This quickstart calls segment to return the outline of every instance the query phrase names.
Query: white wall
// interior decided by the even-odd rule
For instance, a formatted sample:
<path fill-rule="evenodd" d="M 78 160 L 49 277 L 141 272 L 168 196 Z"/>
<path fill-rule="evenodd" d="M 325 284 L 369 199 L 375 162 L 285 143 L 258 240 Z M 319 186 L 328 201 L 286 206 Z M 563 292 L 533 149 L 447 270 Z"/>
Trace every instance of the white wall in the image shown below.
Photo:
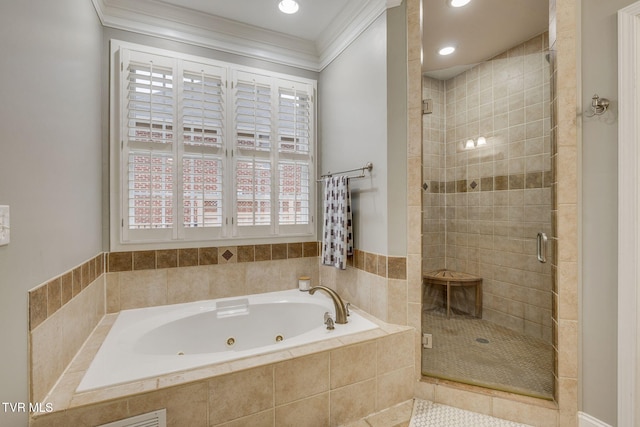
<path fill-rule="evenodd" d="M 367 178 L 352 180 L 352 199 L 354 215 L 354 235 L 356 248 L 367 252 L 387 254 L 388 243 L 387 132 L 387 18 L 384 12 L 364 33 L 321 72 L 318 85 L 319 115 L 319 173 L 334 172 L 360 167 L 371 161 L 375 167 Z"/>
<path fill-rule="evenodd" d="M 388 161 L 387 165 L 388 175 L 388 248 L 387 255 L 396 256 L 407 256 L 407 121 L 407 36 L 406 1 L 399 6 L 387 10 L 387 88 L 388 132 L 387 151 Z"/>
<path fill-rule="evenodd" d="M 0 51 L 3 57 L 0 69 L 0 203 L 11 206 L 11 244 L 0 248 L 0 338 L 3 350 L 0 367 L 0 402 L 28 402 L 27 353 L 27 332 L 28 326 L 27 291 L 96 255 L 102 251 L 101 178 L 101 26 L 91 2 L 86 0 L 34 0 L 30 1 L 4 1 L 0 7 Z M 0 408 L 0 426 L 27 426 L 27 415 L 6 413 L 3 404 Z"/>
<path fill-rule="evenodd" d="M 617 166 L 617 121 L 582 117 L 582 257 L 581 330 L 582 350 L 581 357 L 582 381 L 580 410 L 610 425 L 617 425 L 616 367 L 617 355 Z M 635 0 L 582 0 L 582 86 L 583 110 L 587 109 L 594 93 L 611 100 L 615 111 L 617 97 L 617 11 Z"/>

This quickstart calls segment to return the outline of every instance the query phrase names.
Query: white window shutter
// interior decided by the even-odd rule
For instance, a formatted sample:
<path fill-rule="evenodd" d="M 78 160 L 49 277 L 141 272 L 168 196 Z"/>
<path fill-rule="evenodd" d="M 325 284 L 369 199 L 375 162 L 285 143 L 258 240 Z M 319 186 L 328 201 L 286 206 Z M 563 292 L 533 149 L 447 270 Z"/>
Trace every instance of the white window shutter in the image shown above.
<path fill-rule="evenodd" d="M 278 138 L 278 204 L 279 232 L 283 232 L 285 228 L 294 228 L 301 232 L 309 232 L 311 224 L 311 199 L 315 183 L 313 176 L 312 153 L 313 121 L 313 86 L 284 80 L 278 80 L 277 132 Z"/>
<path fill-rule="evenodd" d="M 224 215 L 223 194 L 225 161 L 224 152 L 226 142 L 225 133 L 226 114 L 225 110 L 226 94 L 226 70 L 221 67 L 208 66 L 201 64 L 184 62 L 182 71 L 180 113 L 180 122 L 182 126 L 182 143 L 179 153 L 182 159 L 180 204 L 182 208 L 181 215 L 181 224 L 186 229 L 196 229 L 200 237 L 219 237 Z M 208 232 L 203 235 L 202 229 L 218 228 L 214 233 Z"/>
<path fill-rule="evenodd" d="M 123 234 L 126 241 L 136 236 L 137 230 L 146 230 L 145 234 L 153 234 L 155 238 L 171 238 L 175 218 L 175 199 L 174 194 L 176 178 L 175 157 L 174 153 L 176 124 L 175 103 L 175 73 L 174 60 L 134 51 L 123 51 L 122 77 L 124 81 L 122 101 L 124 105 L 122 122 L 124 134 L 121 157 L 126 160 L 126 173 L 124 180 L 123 202 L 125 215 Z"/>
<path fill-rule="evenodd" d="M 112 77 L 113 127 L 112 152 L 118 174 L 111 182 L 118 191 L 117 201 L 113 204 L 112 227 L 121 229 L 117 246 L 120 250 L 134 247 L 149 248 L 184 241 L 203 242 L 261 237 L 269 237 L 288 241 L 293 236 L 312 236 L 315 230 L 312 223 L 315 195 L 315 171 L 313 163 L 315 148 L 315 82 L 291 76 L 123 42 L 116 42 L 117 47 L 112 50 Z"/>
<path fill-rule="evenodd" d="M 278 92 L 278 146 L 280 153 L 292 153 L 308 155 L 310 151 L 311 129 L 311 94 L 308 87 L 291 83 L 286 87 L 279 87 Z"/>
<path fill-rule="evenodd" d="M 234 130 L 235 134 L 234 157 L 235 184 L 234 225 L 234 235 L 273 234 L 274 198 L 273 138 L 274 134 L 273 115 L 273 79 L 261 75 L 237 71 L 234 80 Z"/>
<path fill-rule="evenodd" d="M 259 75 L 238 71 L 234 82 L 235 124 L 235 148 L 256 151 L 269 152 L 272 148 L 272 88 L 271 79 Z"/>

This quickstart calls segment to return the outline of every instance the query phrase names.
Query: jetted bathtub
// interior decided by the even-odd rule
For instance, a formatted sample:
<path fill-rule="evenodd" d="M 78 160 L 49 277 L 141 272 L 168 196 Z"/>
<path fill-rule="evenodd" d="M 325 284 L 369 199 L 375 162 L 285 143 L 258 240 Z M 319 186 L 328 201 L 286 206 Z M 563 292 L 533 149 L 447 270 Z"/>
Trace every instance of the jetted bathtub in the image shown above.
<path fill-rule="evenodd" d="M 121 311 L 77 389 L 81 392 L 160 375 L 277 351 L 301 345 L 377 328 L 376 324 L 352 312 L 346 325 L 336 324 L 334 330 L 328 330 L 324 324 L 324 313 L 329 312 L 335 320 L 335 311 L 332 300 L 319 291 L 312 295 L 295 289 L 292 290 L 221 299 Z"/>

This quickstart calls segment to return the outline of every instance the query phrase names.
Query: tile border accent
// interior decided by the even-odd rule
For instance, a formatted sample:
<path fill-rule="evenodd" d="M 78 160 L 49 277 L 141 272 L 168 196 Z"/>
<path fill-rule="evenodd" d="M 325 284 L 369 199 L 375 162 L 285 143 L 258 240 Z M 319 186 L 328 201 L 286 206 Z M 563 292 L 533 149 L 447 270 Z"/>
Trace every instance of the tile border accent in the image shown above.
<path fill-rule="evenodd" d="M 105 273 L 148 270 L 195 266 L 279 260 L 312 257 L 318 257 L 320 250 L 320 243 L 315 241 L 307 242 L 247 245 L 175 249 L 111 252 L 106 254 Z"/>
<path fill-rule="evenodd" d="M 407 257 L 397 257 L 377 254 L 355 249 L 353 255 L 347 258 L 347 266 L 386 278 L 407 280 Z"/>
<path fill-rule="evenodd" d="M 281 260 L 321 256 L 321 242 L 310 241 L 308 242 L 268 244 L 215 247 L 137 251 L 130 251 L 106 253 L 106 260 L 105 273 L 118 272 L 148 270 L 179 267 Z M 394 279 L 407 279 L 406 257 L 396 257 L 383 255 L 355 249 L 354 254 L 348 257 L 347 266 L 362 270 L 383 277 Z"/>
<path fill-rule="evenodd" d="M 90 284 L 100 277 L 105 271 L 105 254 L 101 253 L 96 256 L 83 263 L 69 271 L 50 280 L 28 291 L 29 331 L 33 331 L 34 329 L 84 290 Z"/>
<path fill-rule="evenodd" d="M 548 188 L 552 187 L 553 181 L 552 173 L 548 171 L 539 171 L 522 174 L 516 174 L 484 177 L 472 179 L 466 179 L 454 181 L 436 181 L 432 180 L 427 182 L 427 189 L 424 191 L 434 194 L 438 193 L 443 194 L 448 194 L 472 192 L 497 191 Z"/>

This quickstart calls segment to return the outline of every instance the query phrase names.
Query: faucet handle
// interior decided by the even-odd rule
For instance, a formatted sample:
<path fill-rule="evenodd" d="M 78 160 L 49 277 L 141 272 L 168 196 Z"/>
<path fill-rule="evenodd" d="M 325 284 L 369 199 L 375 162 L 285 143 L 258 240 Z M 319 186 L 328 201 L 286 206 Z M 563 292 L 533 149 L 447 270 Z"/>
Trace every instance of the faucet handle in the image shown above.
<path fill-rule="evenodd" d="M 347 317 L 348 316 L 350 316 L 350 308 L 351 304 L 350 302 L 346 302 L 345 305 L 345 309 Z"/>
<path fill-rule="evenodd" d="M 329 312 L 325 312 L 324 315 L 324 324 L 326 325 L 327 329 L 327 330 L 331 330 L 335 329 L 334 324 L 334 322 Z"/>

